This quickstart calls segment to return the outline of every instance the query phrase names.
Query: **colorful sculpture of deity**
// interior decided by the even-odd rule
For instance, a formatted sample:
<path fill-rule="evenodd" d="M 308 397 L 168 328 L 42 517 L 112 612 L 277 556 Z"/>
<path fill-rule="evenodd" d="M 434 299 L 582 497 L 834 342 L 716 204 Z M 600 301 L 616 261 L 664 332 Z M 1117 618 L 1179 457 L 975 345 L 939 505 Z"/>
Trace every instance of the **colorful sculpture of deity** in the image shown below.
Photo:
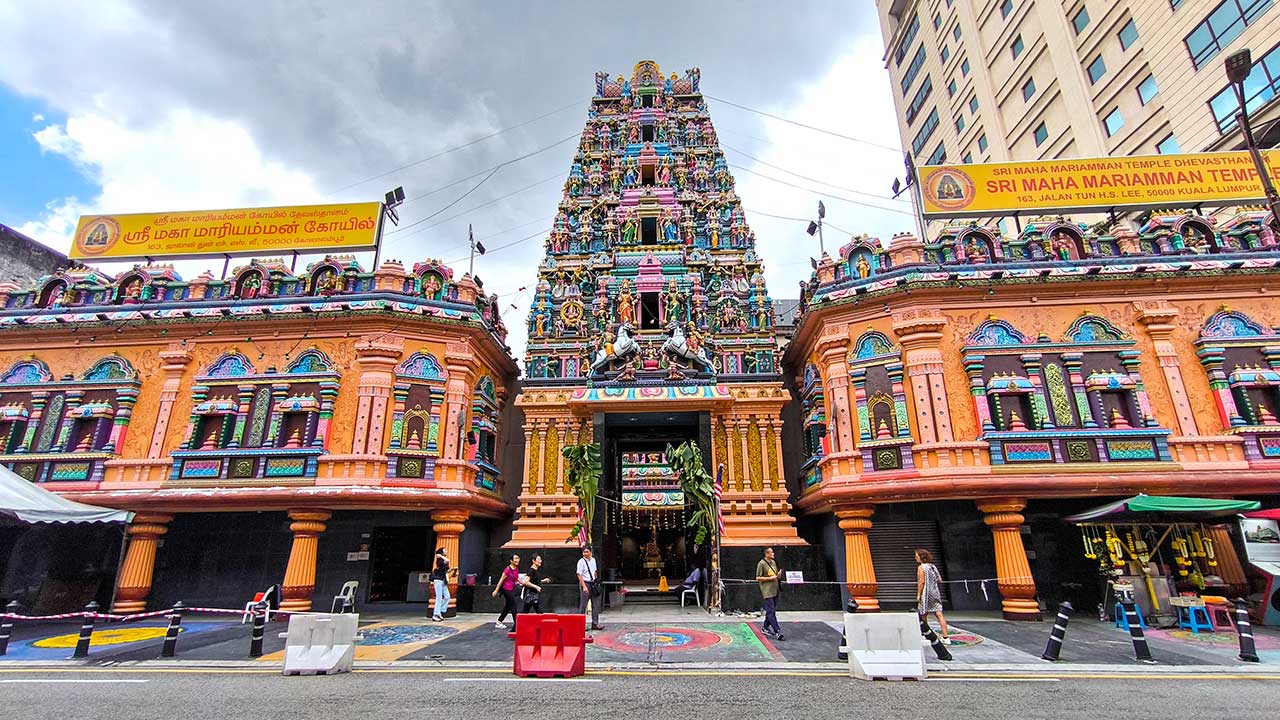
<path fill-rule="evenodd" d="M 869 276 L 871 271 L 871 267 L 865 256 L 860 254 L 857 261 L 856 266 L 858 277 L 862 279 L 867 279 Z"/>
<path fill-rule="evenodd" d="M 634 244 L 637 240 L 638 225 L 634 211 L 629 211 L 624 219 L 620 235 L 619 240 L 622 245 L 629 245 Z"/>
<path fill-rule="evenodd" d="M 616 306 L 617 320 L 619 324 L 623 324 L 634 323 L 634 301 L 631 290 L 631 284 L 629 280 L 624 279 L 621 286 L 616 302 Z"/>

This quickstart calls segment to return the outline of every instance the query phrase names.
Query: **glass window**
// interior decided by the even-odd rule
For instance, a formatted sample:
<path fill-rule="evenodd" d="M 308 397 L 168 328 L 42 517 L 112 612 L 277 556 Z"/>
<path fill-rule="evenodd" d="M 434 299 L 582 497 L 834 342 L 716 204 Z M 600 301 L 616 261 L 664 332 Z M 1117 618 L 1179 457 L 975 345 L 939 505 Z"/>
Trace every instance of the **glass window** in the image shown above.
<path fill-rule="evenodd" d="M 982 134 L 978 139 L 978 147 L 980 152 L 984 152 L 987 148 L 988 144 L 985 134 Z"/>
<path fill-rule="evenodd" d="M 962 35 L 960 26 L 958 24 L 953 28 L 952 35 L 954 40 L 959 41 Z"/>
<path fill-rule="evenodd" d="M 959 133 L 964 130 L 965 124 L 965 120 L 963 116 L 957 116 L 955 119 L 954 124 L 956 132 Z"/>
<path fill-rule="evenodd" d="M 1006 18 L 1012 13 L 1014 6 L 1012 0 L 1005 0 L 1002 4 L 1000 9 L 1002 18 Z"/>
<path fill-rule="evenodd" d="M 1022 52 L 1024 48 L 1024 42 L 1019 34 L 1012 43 L 1011 48 L 1012 56 L 1016 59 Z"/>
<path fill-rule="evenodd" d="M 1170 4 L 1171 8 L 1175 11 L 1179 9 L 1183 2 L 1183 0 L 1170 0 Z"/>
<path fill-rule="evenodd" d="M 933 25 L 936 31 L 940 28 L 942 20 L 940 14 L 936 14 L 933 21 Z"/>
<path fill-rule="evenodd" d="M 1168 135 L 1156 145 L 1157 152 L 1161 154 L 1178 154 L 1180 150 L 1178 143 L 1173 134 Z"/>
<path fill-rule="evenodd" d="M 922 43 L 922 45 L 905 72 L 901 81 L 901 89 L 904 97 L 921 69 L 925 59 L 925 49 Z"/>
<path fill-rule="evenodd" d="M 941 59 L 944 64 L 948 60 L 950 56 L 950 52 L 948 48 L 944 45 L 941 50 Z"/>
<path fill-rule="evenodd" d="M 1118 35 L 1122 49 L 1127 50 L 1139 37 L 1136 25 L 1131 18 L 1121 30 Z"/>
<path fill-rule="evenodd" d="M 911 21 L 903 35 L 902 39 L 895 53 L 895 66 L 900 67 L 908 51 L 912 44 L 919 29 L 919 23 L 918 16 L 913 16 Z"/>
<path fill-rule="evenodd" d="M 1158 90 L 1156 83 L 1152 75 L 1149 75 L 1138 85 L 1137 90 L 1141 104 L 1145 106 L 1157 94 Z"/>
<path fill-rule="evenodd" d="M 932 90 L 932 84 L 930 76 L 926 75 L 924 81 L 909 105 L 905 114 L 907 123 L 912 123 L 922 108 L 924 103 L 930 95 Z"/>
<path fill-rule="evenodd" d="M 1123 127 L 1123 120 L 1119 108 L 1115 108 L 1104 118 L 1104 124 L 1108 137 L 1113 136 L 1117 131 Z"/>
<path fill-rule="evenodd" d="M 913 140 L 912 147 L 914 153 L 918 156 L 921 151 L 930 138 L 937 126 L 939 121 L 938 111 L 935 107 L 927 118 L 922 127 Z"/>
<path fill-rule="evenodd" d="M 970 98 L 970 100 L 968 105 L 971 113 L 976 114 L 979 108 L 979 104 L 976 96 Z"/>
<path fill-rule="evenodd" d="M 1198 70 L 1218 54 L 1224 47 L 1239 36 L 1247 26 L 1254 22 L 1272 4 L 1273 0 L 1226 0 L 1210 13 L 1184 40 L 1194 66 Z"/>
<path fill-rule="evenodd" d="M 945 145 L 941 143 L 938 146 L 925 162 L 926 165 L 938 165 L 946 162 L 946 158 Z"/>
<path fill-rule="evenodd" d="M 1034 94 L 1036 89 L 1033 78 L 1029 78 L 1022 87 L 1022 94 L 1025 101 L 1030 99 Z"/>
<path fill-rule="evenodd" d="M 966 153 L 962 160 L 964 164 L 968 164 L 972 163 L 973 159 L 971 151 L 970 153 Z"/>
<path fill-rule="evenodd" d="M 1098 55 L 1088 67 L 1088 75 L 1092 84 L 1096 82 L 1105 75 L 1106 71 L 1105 63 L 1101 55 Z"/>
<path fill-rule="evenodd" d="M 1078 35 L 1085 29 L 1086 29 L 1090 21 L 1090 18 L 1086 7 L 1082 7 L 1072 18 L 1072 22 L 1075 33 Z"/>
<path fill-rule="evenodd" d="M 1048 134 L 1046 125 L 1042 122 L 1034 129 L 1034 140 L 1037 147 L 1047 140 Z"/>
<path fill-rule="evenodd" d="M 957 82 L 953 79 L 948 83 L 947 89 L 949 97 L 954 97 L 957 91 Z"/>
<path fill-rule="evenodd" d="M 962 76 L 967 76 L 970 71 L 970 66 L 969 62 L 967 58 L 961 63 L 961 68 Z"/>
<path fill-rule="evenodd" d="M 1274 98 L 1280 91 L 1280 45 L 1277 45 L 1255 62 L 1251 71 L 1244 84 L 1246 108 L 1252 112 Z M 1220 132 L 1224 134 L 1233 130 L 1236 124 L 1235 116 L 1239 109 L 1239 105 L 1232 88 L 1229 84 L 1209 101 L 1210 108 L 1218 125 Z"/>

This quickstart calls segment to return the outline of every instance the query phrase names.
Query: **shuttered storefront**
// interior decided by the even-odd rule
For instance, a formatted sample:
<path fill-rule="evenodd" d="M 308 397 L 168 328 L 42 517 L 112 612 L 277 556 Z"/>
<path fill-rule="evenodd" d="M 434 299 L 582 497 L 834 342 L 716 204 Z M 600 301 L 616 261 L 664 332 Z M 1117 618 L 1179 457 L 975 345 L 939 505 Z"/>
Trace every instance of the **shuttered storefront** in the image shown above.
<path fill-rule="evenodd" d="M 878 585 L 877 596 L 881 603 L 891 603 L 900 607 L 914 606 L 916 602 L 916 563 L 914 559 L 914 551 L 919 548 L 930 550 L 940 570 L 944 569 L 938 525 L 934 520 L 922 521 L 875 522 L 867 535 Z M 949 603 L 949 594 L 945 583 L 941 588 L 943 603 Z"/>

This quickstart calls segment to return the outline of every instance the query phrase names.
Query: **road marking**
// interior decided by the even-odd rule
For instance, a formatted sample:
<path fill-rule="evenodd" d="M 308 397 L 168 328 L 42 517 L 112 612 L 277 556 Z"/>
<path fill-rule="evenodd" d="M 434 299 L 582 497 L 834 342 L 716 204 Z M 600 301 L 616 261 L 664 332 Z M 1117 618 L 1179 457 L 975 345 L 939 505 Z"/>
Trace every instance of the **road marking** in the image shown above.
<path fill-rule="evenodd" d="M 146 683 L 151 681 L 147 679 L 0 679 L 0 683 L 5 684 L 32 684 L 71 683 L 109 684 L 132 683 Z"/>
<path fill-rule="evenodd" d="M 541 682 L 566 683 L 567 682 L 590 683 L 597 683 L 604 682 L 600 679 L 580 678 L 445 678 L 443 682 L 505 682 L 518 683 Z"/>
<path fill-rule="evenodd" d="M 1060 678 L 1040 677 L 1012 677 L 1008 678 L 994 677 L 931 677 L 926 680 L 932 682 L 936 682 L 940 681 L 945 682 L 1059 682 Z"/>

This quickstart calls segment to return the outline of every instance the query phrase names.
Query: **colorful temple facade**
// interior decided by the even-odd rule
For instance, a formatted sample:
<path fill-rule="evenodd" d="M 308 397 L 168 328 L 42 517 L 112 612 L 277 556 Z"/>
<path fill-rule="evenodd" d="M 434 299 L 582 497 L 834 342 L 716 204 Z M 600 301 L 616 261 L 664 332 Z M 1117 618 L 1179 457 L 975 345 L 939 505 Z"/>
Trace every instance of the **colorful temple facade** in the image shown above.
<path fill-rule="evenodd" d="M 116 276 L 83 268 L 44 277 L 35 289 L 0 285 L 0 463 L 27 479 L 76 500 L 135 511 L 114 591 L 114 609 L 132 612 L 154 602 L 242 602 L 273 584 L 282 583 L 285 608 L 310 608 L 313 596 L 333 595 L 348 579 L 361 582 L 360 598 L 404 599 L 410 572 L 426 570 L 435 547 L 444 546 L 457 564 L 465 530 L 482 549 L 490 522 L 509 517 L 498 456 L 501 411 L 515 373 L 495 299 L 433 260 L 408 270 L 393 260 L 368 273 L 352 257 L 331 257 L 295 273 L 278 261 L 253 261 L 218 280 L 207 274 L 185 282 L 168 266 L 140 266 Z M 6 592 L 24 594 L 29 607 L 58 605 L 75 583 L 39 590 L 10 563 Z M 3 550 L 39 569 L 42 536 L 34 534 Z M 110 539 L 90 564 L 120 545 Z"/>
<path fill-rule="evenodd" d="M 884 246 L 875 238 L 855 238 L 833 258 L 824 256 L 810 281 L 802 284 L 801 318 L 784 360 L 798 387 L 806 446 L 796 505 L 801 514 L 832 514 L 844 537 L 843 570 L 849 591 L 864 608 L 904 599 L 897 582 L 880 587 L 878 577 L 901 580 L 912 547 L 939 547 L 951 578 L 995 578 L 1006 617 L 1038 617 L 1042 602 L 1092 597 L 1097 575 L 1078 548 L 1079 535 L 1059 520 L 1074 511 L 1136 493 L 1222 497 L 1280 496 L 1280 307 L 1271 299 L 1280 280 L 1280 249 L 1262 211 L 1246 209 L 1216 216 L 1179 212 L 1153 213 L 1141 228 L 1098 232 L 1060 218 L 1031 222 L 1015 237 L 1002 237 L 994 227 L 957 223 L 927 243 L 903 233 Z M 1223 562 L 1222 575 L 1228 584 L 1242 588 L 1246 580 L 1238 562 Z M 992 583 L 967 599 L 970 606 L 992 605 Z M 952 586 L 952 603 L 966 602 Z M 1214 545 L 1231 550 L 1224 536 Z"/>

